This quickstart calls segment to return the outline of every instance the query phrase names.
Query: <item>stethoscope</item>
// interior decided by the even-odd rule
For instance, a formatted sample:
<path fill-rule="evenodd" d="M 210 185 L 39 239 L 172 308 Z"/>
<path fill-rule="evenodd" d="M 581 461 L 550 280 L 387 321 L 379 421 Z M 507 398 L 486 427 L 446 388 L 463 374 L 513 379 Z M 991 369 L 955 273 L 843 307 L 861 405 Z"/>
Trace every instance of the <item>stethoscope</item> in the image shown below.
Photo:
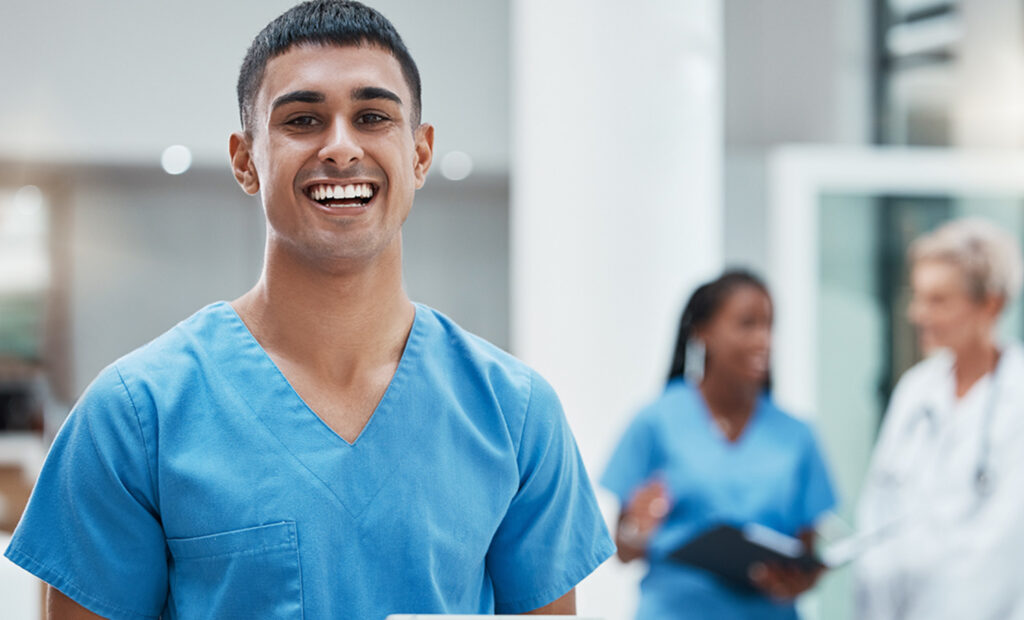
<path fill-rule="evenodd" d="M 1000 368 L 1002 360 L 1001 358 L 992 371 L 991 384 L 982 413 L 981 426 L 981 436 L 972 484 L 974 490 L 979 500 L 986 498 L 990 494 L 992 487 L 992 474 L 990 465 L 992 429 L 995 412 L 999 402 L 1000 384 Z M 931 405 L 926 403 L 919 410 L 913 418 L 927 422 L 929 427 L 934 435 L 937 415 Z"/>
<path fill-rule="evenodd" d="M 991 494 L 992 488 L 991 454 L 992 430 L 996 408 L 998 407 L 1001 386 L 999 370 L 1003 360 L 1002 355 L 992 372 L 991 384 L 982 413 L 981 424 L 981 435 L 972 484 L 976 501 L 973 510 L 978 510 Z M 894 609 L 905 609 L 911 599 L 914 588 L 905 581 L 910 578 L 906 574 L 894 575 L 890 580 L 892 585 L 891 596 Z M 913 431 L 918 424 L 926 423 L 933 440 L 938 430 L 938 421 L 935 409 L 928 403 L 921 405 L 906 427 L 907 431 Z M 903 518 L 896 518 L 879 530 L 878 538 L 885 539 L 899 533 L 909 522 Z M 896 482 L 895 477 L 889 474 L 883 482 L 890 483 Z M 924 447 L 919 447 L 918 452 L 924 451 Z"/>
<path fill-rule="evenodd" d="M 999 379 L 999 364 L 998 362 L 992 376 L 992 385 L 989 391 L 989 396 L 983 413 L 981 442 L 979 448 L 979 454 L 975 472 L 974 483 L 975 490 L 979 498 L 983 498 L 990 494 L 992 483 L 990 465 L 991 438 L 994 413 L 998 403 L 998 394 L 1000 386 Z"/>

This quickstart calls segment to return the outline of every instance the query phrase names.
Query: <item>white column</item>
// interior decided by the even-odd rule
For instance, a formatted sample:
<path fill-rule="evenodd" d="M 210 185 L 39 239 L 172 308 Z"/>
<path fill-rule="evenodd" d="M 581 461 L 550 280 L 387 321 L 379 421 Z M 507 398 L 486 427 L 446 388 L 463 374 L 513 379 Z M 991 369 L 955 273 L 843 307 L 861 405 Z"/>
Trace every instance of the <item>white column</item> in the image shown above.
<path fill-rule="evenodd" d="M 637 408 L 657 395 L 664 383 L 682 304 L 694 285 L 717 274 L 722 266 L 722 173 L 721 0 L 641 0 L 629 3 L 600 0 L 515 0 L 512 5 L 513 145 L 511 230 L 512 350 L 540 371 L 558 391 L 593 479 L 597 480 L 618 438 Z M 617 618 L 631 615 L 640 567 L 625 569 L 613 559 L 579 588 L 580 614 Z M 602 493 L 606 516 L 611 522 L 618 506 Z"/>

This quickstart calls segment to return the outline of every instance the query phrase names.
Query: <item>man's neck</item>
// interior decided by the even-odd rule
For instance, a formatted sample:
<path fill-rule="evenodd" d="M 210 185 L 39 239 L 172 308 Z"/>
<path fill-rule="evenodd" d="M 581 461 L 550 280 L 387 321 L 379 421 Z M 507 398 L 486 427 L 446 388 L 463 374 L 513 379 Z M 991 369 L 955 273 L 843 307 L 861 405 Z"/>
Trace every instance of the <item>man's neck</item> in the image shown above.
<path fill-rule="evenodd" d="M 401 355 L 415 312 L 402 286 L 400 244 L 395 250 L 367 265 L 334 266 L 330 269 L 319 269 L 285 251 L 268 250 L 264 272 L 257 286 L 231 304 L 256 338 L 272 357 L 284 359 L 301 366 L 313 373 L 344 381 L 366 367 L 397 361 Z"/>

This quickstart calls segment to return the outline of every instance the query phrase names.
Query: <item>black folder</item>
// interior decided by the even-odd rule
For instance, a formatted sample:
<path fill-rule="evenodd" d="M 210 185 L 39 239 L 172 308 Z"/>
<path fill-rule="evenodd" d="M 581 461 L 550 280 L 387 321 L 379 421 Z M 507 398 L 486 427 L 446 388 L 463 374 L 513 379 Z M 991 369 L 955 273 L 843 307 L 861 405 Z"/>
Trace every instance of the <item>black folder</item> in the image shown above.
<path fill-rule="evenodd" d="M 801 541 L 765 527 L 754 524 L 741 527 L 723 524 L 713 527 L 698 535 L 669 554 L 671 560 L 707 570 L 724 579 L 731 585 L 744 589 L 755 589 L 754 585 L 749 576 L 750 569 L 756 564 L 777 564 L 810 572 L 823 568 L 823 563 L 810 551 L 805 549 Z"/>

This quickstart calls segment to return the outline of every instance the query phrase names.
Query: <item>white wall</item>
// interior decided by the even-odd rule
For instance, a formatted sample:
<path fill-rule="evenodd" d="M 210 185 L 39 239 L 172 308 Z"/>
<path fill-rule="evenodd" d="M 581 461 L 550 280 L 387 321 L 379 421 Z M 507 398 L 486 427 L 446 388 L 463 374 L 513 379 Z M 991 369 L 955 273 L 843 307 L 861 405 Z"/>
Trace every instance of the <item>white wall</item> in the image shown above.
<path fill-rule="evenodd" d="M 241 60 L 252 38 L 268 22 L 295 3 L 291 0 L 250 0 L 243 3 L 220 0 L 177 0 L 170 2 L 119 0 L 55 0 L 32 2 L 24 1 L 4 3 L 0 28 L 0 157 L 89 161 L 156 163 L 166 145 L 187 144 L 201 163 L 226 161 L 227 135 L 238 127 L 235 85 Z M 508 163 L 508 0 L 374 0 L 369 3 L 392 20 L 418 63 L 424 84 L 424 120 L 436 124 L 438 153 L 462 149 L 474 158 L 478 171 L 506 172 Z"/>
<path fill-rule="evenodd" d="M 174 178 L 158 170 L 114 169 L 81 174 L 70 194 L 71 323 L 72 387 L 77 396 L 104 366 L 155 337 L 209 302 L 241 296 L 257 279 L 262 265 L 263 219 L 259 203 L 239 190 L 227 172 L 193 171 Z"/>
<path fill-rule="evenodd" d="M 403 229 L 405 282 L 410 298 L 434 307 L 449 315 L 463 327 L 505 349 L 509 349 L 509 223 L 508 184 L 506 176 L 476 175 L 456 183 L 433 175 L 417 196 L 413 210 Z"/>

